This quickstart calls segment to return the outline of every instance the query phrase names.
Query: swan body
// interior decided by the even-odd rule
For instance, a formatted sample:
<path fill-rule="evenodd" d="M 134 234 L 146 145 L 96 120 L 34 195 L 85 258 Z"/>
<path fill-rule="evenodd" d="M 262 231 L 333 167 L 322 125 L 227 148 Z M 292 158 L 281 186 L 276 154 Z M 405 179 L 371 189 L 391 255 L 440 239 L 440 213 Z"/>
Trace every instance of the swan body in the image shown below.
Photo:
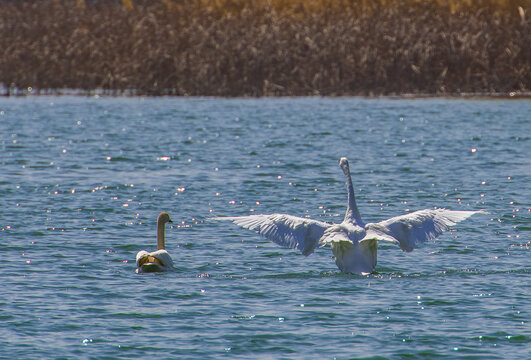
<path fill-rule="evenodd" d="M 374 271 L 377 263 L 377 251 L 378 241 L 384 241 L 396 244 L 403 250 L 409 252 L 425 241 L 434 239 L 451 226 L 481 211 L 457 211 L 442 209 L 425 209 L 398 216 L 376 223 L 364 223 L 361 218 L 355 200 L 354 190 L 351 178 L 348 160 L 344 157 L 339 160 L 339 164 L 345 174 L 348 197 L 347 209 L 343 222 L 336 224 L 330 224 L 325 222 L 283 214 L 255 215 L 232 217 L 219 217 L 214 220 L 228 220 L 244 228 L 256 231 L 266 238 L 280 245 L 300 250 L 302 254 L 307 256 L 314 252 L 316 247 L 330 246 L 335 257 L 336 264 L 341 271 L 347 273 L 368 274 Z"/>
<path fill-rule="evenodd" d="M 136 273 L 151 272 L 160 272 L 173 270 L 173 262 L 171 257 L 165 249 L 165 223 L 172 222 L 168 214 L 162 211 L 157 218 L 157 242 L 158 250 L 150 253 L 144 250 L 139 251 L 136 256 L 136 262 L 137 266 Z"/>

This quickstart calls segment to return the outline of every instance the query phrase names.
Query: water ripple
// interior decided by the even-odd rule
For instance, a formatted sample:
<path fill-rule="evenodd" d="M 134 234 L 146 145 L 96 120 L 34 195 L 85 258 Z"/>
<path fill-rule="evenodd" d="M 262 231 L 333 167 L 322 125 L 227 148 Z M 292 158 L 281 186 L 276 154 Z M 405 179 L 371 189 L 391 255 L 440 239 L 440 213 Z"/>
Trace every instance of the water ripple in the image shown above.
<path fill-rule="evenodd" d="M 192 359 L 246 358 L 472 359 L 527 358 L 529 350 L 529 240 L 531 199 L 529 147 L 531 102 L 527 101 L 436 99 L 414 100 L 335 98 L 237 99 L 177 98 L 32 97 L 0 99 L 0 148 L 0 235 L 4 291 L 0 301 L 0 348 L 12 358 L 133 358 L 150 357 Z M 282 212 L 328 221 L 340 222 L 345 210 L 344 179 L 336 164 L 339 156 L 349 156 L 358 203 L 367 221 L 377 221 L 413 210 L 438 206 L 457 210 L 486 209 L 491 215 L 472 219 L 408 254 L 390 244 L 380 244 L 377 271 L 367 276 L 343 274 L 336 267 L 329 248 L 318 249 L 309 258 L 261 239 L 254 233 L 208 220 L 214 216 Z M 175 223 L 166 229 L 166 245 L 176 264 L 174 273 L 137 275 L 134 271 L 136 251 L 156 248 L 156 215 L 162 210 L 169 212 Z"/>

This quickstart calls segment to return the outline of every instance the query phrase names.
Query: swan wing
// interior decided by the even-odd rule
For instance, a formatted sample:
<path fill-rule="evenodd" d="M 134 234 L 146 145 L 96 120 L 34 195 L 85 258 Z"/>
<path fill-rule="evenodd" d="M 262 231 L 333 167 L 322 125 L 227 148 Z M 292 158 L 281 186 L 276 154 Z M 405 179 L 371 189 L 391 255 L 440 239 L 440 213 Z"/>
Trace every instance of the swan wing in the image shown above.
<path fill-rule="evenodd" d="M 169 253 L 164 249 L 160 249 L 151 253 L 150 255 L 157 258 L 158 259 L 163 263 L 165 268 L 170 269 L 172 269 L 174 265 L 171 257 Z"/>
<path fill-rule="evenodd" d="M 402 250 L 410 252 L 421 243 L 435 238 L 455 224 L 481 211 L 457 211 L 442 209 L 424 209 L 407 214 L 391 218 L 382 222 L 374 223 L 368 223 L 365 227 L 368 234 L 360 241 L 365 241 L 374 239 L 391 242 L 398 244 Z"/>
<path fill-rule="evenodd" d="M 150 253 L 144 250 L 139 251 L 136 256 L 136 260 L 137 268 L 140 268 L 144 264 L 150 261 L 145 259 L 151 257 L 157 259 L 160 263 L 160 269 L 164 271 L 173 269 L 173 262 L 171 257 L 167 251 L 162 249 Z"/>
<path fill-rule="evenodd" d="M 222 217 L 214 218 L 214 220 L 228 220 L 244 228 L 256 231 L 262 236 L 279 245 L 294 249 L 297 248 L 306 256 L 310 255 L 314 250 L 324 232 L 330 225 L 324 222 L 283 214 L 272 214 L 268 215 L 254 215 L 234 217 Z"/>
<path fill-rule="evenodd" d="M 138 252 L 136 256 L 136 262 L 138 268 L 140 265 L 140 260 L 145 257 L 151 255 L 146 250 L 142 250 Z"/>

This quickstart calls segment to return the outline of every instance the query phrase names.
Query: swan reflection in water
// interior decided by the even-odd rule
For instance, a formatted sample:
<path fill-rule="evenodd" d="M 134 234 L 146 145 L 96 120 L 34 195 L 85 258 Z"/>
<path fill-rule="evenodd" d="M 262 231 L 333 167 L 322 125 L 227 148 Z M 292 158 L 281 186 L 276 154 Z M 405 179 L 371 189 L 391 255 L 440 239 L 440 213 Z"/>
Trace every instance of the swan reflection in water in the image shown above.
<path fill-rule="evenodd" d="M 257 215 L 230 217 L 218 217 L 214 220 L 229 220 L 244 228 L 256 231 L 266 238 L 280 245 L 300 250 L 304 255 L 308 256 L 318 247 L 330 245 L 335 258 L 336 264 L 341 271 L 346 273 L 367 274 L 373 272 L 377 263 L 377 251 L 378 241 L 390 242 L 397 245 L 403 250 L 409 252 L 422 243 L 428 240 L 434 239 L 451 226 L 481 211 L 457 211 L 442 209 L 425 209 L 398 216 L 376 223 L 366 223 L 362 220 L 355 201 L 354 190 L 347 158 L 341 157 L 339 164 L 345 175 L 348 198 L 346 213 L 343 221 L 338 224 L 332 224 L 320 221 L 283 214 Z"/>

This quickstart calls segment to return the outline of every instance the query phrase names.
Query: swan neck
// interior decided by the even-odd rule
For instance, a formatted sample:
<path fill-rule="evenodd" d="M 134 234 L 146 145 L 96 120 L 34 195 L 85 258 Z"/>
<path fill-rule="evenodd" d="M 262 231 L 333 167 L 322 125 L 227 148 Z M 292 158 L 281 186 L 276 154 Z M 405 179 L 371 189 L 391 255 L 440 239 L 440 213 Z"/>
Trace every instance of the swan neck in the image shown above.
<path fill-rule="evenodd" d="M 165 249 L 165 225 L 163 221 L 158 220 L 157 223 L 157 244 L 158 250 Z"/>
<path fill-rule="evenodd" d="M 347 208 L 345 216 L 345 221 L 356 219 L 360 219 L 360 215 L 356 204 L 353 185 L 350 173 L 350 171 L 347 171 L 345 175 L 346 175 L 346 184 L 348 195 L 348 201 Z"/>

